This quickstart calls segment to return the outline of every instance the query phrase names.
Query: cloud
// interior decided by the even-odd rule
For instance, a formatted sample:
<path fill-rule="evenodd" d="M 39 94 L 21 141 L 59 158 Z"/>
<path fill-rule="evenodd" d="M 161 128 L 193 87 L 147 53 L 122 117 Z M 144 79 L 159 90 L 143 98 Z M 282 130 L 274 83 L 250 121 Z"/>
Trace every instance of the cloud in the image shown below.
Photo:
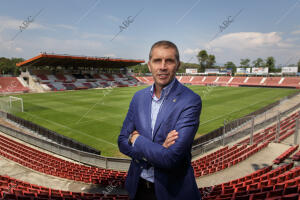
<path fill-rule="evenodd" d="M 280 33 L 274 32 L 267 33 L 253 32 L 239 32 L 237 33 L 232 33 L 224 35 L 215 39 L 208 43 L 200 45 L 209 52 L 223 52 L 227 49 L 236 50 L 252 50 L 268 48 L 286 48 L 294 46 L 290 43 L 291 39 L 283 40 Z M 182 53 L 189 55 L 194 55 L 198 53 L 201 49 L 197 48 L 194 49 L 188 48 Z"/>
<path fill-rule="evenodd" d="M 119 22 L 122 20 L 117 17 L 110 15 L 106 15 L 105 17 L 110 20 L 114 22 Z"/>
<path fill-rule="evenodd" d="M 57 39 L 46 37 L 44 37 L 40 39 L 40 45 L 38 46 L 44 47 L 51 51 L 56 51 L 56 50 L 68 52 L 74 52 L 74 50 L 82 50 L 80 51 L 87 50 L 96 50 L 103 46 L 102 45 L 99 41 L 86 40 L 76 39 Z"/>
<path fill-rule="evenodd" d="M 73 31 L 77 30 L 77 27 L 71 26 L 72 25 L 60 24 L 56 24 L 58 25 L 54 25 L 59 28 L 68 29 Z"/>
<path fill-rule="evenodd" d="M 300 30 L 296 30 L 292 32 L 291 33 L 291 34 L 296 35 L 300 34 Z"/>
<path fill-rule="evenodd" d="M 16 47 L 15 50 L 17 52 L 22 52 L 24 50 L 22 48 Z"/>
<path fill-rule="evenodd" d="M 10 55 L 14 55 L 16 54 L 18 55 L 23 52 L 23 48 L 21 48 L 18 44 L 18 46 L 12 41 L 8 41 L 4 39 L 3 38 L 1 34 L 0 37 L 0 54 L 4 56 Z M 11 56 L 9 57 L 13 57 L 15 56 Z"/>
<path fill-rule="evenodd" d="M 94 38 L 95 39 L 105 39 L 109 40 L 115 36 L 111 34 L 112 35 L 108 34 L 104 34 L 92 33 L 83 32 L 85 33 L 83 33 L 79 36 L 81 36 L 81 38 L 86 39 Z"/>
<path fill-rule="evenodd" d="M 286 62 L 287 57 L 300 55 L 300 50 L 299 39 L 294 37 L 288 37 L 287 38 L 288 34 L 284 35 L 284 33 L 272 32 L 267 33 L 255 32 L 239 32 L 235 33 L 232 33 L 221 36 L 208 43 L 203 42 L 197 47 L 204 47 L 202 48 L 188 48 L 184 50 L 185 57 L 188 61 L 190 55 L 196 55 L 200 49 L 206 49 L 209 54 L 215 54 L 217 63 L 224 63 L 228 61 L 232 61 L 239 64 L 241 58 L 249 58 L 252 60 L 259 58 L 257 57 L 265 58 L 269 56 L 274 56 L 277 64 Z"/>
<path fill-rule="evenodd" d="M 114 54 L 104 54 L 104 57 L 107 57 L 116 58 L 116 55 Z"/>
<path fill-rule="evenodd" d="M 6 34 L 0 32 L 0 55 L 7 57 L 18 57 L 29 58 L 35 56 L 40 52 L 57 53 L 64 53 L 78 55 L 93 55 L 98 56 L 104 53 L 105 49 L 102 43 L 98 40 L 76 39 L 60 39 L 48 37 L 35 37 L 33 42 L 29 40 L 24 39 L 16 41 L 12 41 L 5 39 L 7 37 L 2 37 Z"/>
<path fill-rule="evenodd" d="M 0 32 L 4 31 L 5 30 L 11 30 L 9 29 L 15 30 L 19 30 L 19 28 L 26 19 L 21 19 L 23 20 L 17 19 L 15 19 L 10 17 L 4 16 L 0 16 Z M 31 22 L 27 28 L 28 29 L 43 29 L 47 30 L 51 29 L 47 27 L 33 21 L 34 22 Z"/>
<path fill-rule="evenodd" d="M 208 44 L 206 44 L 206 48 L 209 48 L 211 45 L 214 49 L 216 47 L 218 48 L 233 49 L 237 50 L 248 49 L 267 48 L 274 47 L 282 48 L 289 47 L 293 46 L 293 44 L 285 42 L 282 38 L 280 34 L 276 32 L 265 33 L 255 32 L 240 32 L 238 33 L 232 33 L 224 35 L 212 41 Z"/>
<path fill-rule="evenodd" d="M 197 53 L 201 50 L 198 48 L 194 49 L 188 48 L 184 50 L 183 53 L 184 54 L 188 55 L 192 55 L 199 54 Z"/>

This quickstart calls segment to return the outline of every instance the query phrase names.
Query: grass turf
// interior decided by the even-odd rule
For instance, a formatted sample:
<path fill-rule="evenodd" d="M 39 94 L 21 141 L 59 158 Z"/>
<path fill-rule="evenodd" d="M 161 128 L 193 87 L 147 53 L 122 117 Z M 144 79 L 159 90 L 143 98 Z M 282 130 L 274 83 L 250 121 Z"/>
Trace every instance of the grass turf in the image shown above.
<path fill-rule="evenodd" d="M 131 99 L 135 92 L 145 87 L 145 86 L 139 87 L 106 89 L 99 89 L 43 93 L 18 95 L 17 96 L 23 98 L 24 104 L 24 113 L 15 113 L 19 116 L 69 137 L 100 150 L 104 156 L 125 157 L 119 151 L 117 145 L 117 139 Z M 224 119 L 231 120 L 241 117 L 293 93 L 297 91 L 293 89 L 263 88 L 227 87 L 188 86 L 195 92 L 201 96 L 203 101 L 202 112 L 200 118 L 200 125 L 196 137 L 222 126 Z"/>

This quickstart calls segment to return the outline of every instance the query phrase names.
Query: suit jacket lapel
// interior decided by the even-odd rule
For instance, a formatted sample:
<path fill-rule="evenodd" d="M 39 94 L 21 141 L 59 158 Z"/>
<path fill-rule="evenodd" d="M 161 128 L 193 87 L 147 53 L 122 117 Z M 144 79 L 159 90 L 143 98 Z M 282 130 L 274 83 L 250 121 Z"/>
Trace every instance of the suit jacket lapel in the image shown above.
<path fill-rule="evenodd" d="M 151 119 L 151 114 L 152 98 L 150 88 L 151 88 L 150 86 L 149 90 L 146 91 L 146 96 L 144 100 L 145 100 L 144 105 L 146 105 L 144 110 L 146 118 L 146 122 L 145 122 L 147 127 L 146 132 L 147 132 L 147 136 L 146 134 L 145 136 L 152 140 Z"/>
<path fill-rule="evenodd" d="M 160 110 L 158 114 L 154 129 L 153 134 L 153 141 L 154 139 L 156 134 L 163 121 L 167 120 L 167 118 L 172 110 L 173 110 L 172 108 L 176 105 L 177 101 L 176 100 L 177 96 L 180 94 L 181 90 L 180 84 L 176 79 L 175 82 L 170 92 L 164 101 Z M 151 114 L 151 107 L 150 109 L 150 116 Z M 151 116 L 150 118 L 150 124 L 151 122 Z"/>

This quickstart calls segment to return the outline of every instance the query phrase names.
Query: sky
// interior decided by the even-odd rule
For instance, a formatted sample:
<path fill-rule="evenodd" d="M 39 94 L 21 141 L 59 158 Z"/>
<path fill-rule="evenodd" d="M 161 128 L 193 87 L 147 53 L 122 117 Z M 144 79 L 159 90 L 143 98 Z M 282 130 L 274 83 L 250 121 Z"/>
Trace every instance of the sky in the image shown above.
<path fill-rule="evenodd" d="M 186 62 L 197 63 L 196 54 L 204 48 L 210 54 L 215 55 L 217 64 L 223 64 L 231 60 L 238 66 L 241 59 L 248 58 L 252 61 L 259 57 L 265 59 L 270 56 L 274 57 L 277 65 L 296 64 L 300 58 L 300 0 L 181 0 L 50 0 L 1 0 L 0 15 L 0 57 L 21 57 L 27 60 L 43 52 L 61 54 L 138 59 L 148 60 L 148 55 L 152 44 L 160 40 L 170 40 L 178 46 L 181 61 Z"/>

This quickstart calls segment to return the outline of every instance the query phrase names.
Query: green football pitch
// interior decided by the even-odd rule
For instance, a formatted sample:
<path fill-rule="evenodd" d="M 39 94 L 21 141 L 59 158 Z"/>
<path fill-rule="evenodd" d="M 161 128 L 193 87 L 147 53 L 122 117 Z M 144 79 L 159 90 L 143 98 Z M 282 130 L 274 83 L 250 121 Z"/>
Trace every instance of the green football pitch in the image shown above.
<path fill-rule="evenodd" d="M 18 97 L 22 97 L 24 102 L 24 112 L 15 114 L 21 117 L 43 126 L 54 131 L 100 150 L 104 156 L 121 157 L 125 157 L 118 151 L 117 139 L 131 99 L 134 93 L 139 90 L 147 86 L 141 86 L 139 87 L 97 89 L 74 91 L 53 92 L 17 95 Z M 231 120 L 241 117 L 265 106 L 297 91 L 298 90 L 292 89 L 264 88 L 228 87 L 218 87 L 188 86 L 195 92 L 201 96 L 203 102 L 199 128 L 196 137 L 198 137 L 222 126 L 224 119 Z"/>

